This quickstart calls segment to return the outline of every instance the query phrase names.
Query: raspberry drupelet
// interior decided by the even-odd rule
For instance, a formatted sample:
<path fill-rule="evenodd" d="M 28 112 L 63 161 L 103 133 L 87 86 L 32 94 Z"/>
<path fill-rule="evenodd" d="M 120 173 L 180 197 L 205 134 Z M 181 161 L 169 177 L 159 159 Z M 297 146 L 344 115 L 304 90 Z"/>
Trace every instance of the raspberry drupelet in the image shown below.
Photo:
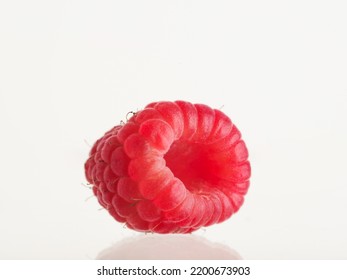
<path fill-rule="evenodd" d="M 183 101 L 162 101 L 149 104 L 142 110 L 136 113 L 123 125 L 116 126 L 109 131 L 93 145 L 88 159 L 85 164 L 85 172 L 87 180 L 93 187 L 93 191 L 99 202 L 118 222 L 125 223 L 128 228 L 138 231 L 162 233 L 189 233 L 204 227 L 225 221 L 241 207 L 248 189 L 251 170 L 246 146 L 238 129 L 223 112 L 202 104 L 194 104 Z"/>

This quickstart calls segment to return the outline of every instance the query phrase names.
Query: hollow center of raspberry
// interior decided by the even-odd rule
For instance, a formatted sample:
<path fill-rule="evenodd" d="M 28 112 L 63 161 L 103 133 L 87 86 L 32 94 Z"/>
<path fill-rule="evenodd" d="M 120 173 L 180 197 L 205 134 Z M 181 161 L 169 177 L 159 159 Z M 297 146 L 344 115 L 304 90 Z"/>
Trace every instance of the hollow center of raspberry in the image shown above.
<path fill-rule="evenodd" d="M 172 144 L 169 150 L 164 157 L 166 164 L 177 178 L 181 180 L 185 185 L 188 190 L 194 193 L 200 193 L 205 191 L 212 184 L 215 179 L 213 172 L 213 163 L 209 160 L 205 149 L 203 144 L 197 143 L 191 143 L 184 141 L 177 141 Z"/>

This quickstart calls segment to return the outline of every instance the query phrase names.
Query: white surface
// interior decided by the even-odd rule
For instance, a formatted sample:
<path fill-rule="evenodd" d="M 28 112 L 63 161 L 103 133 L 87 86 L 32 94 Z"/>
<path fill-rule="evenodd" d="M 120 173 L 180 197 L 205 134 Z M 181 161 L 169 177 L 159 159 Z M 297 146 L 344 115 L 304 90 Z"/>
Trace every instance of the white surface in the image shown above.
<path fill-rule="evenodd" d="M 125 118 L 127 112 L 142 108 L 151 101 L 180 99 L 207 104 L 228 114 L 241 131 L 249 149 L 252 168 L 251 188 L 239 213 L 226 222 L 194 233 L 209 240 L 234 249 L 245 259 L 347 259 L 347 180 L 346 176 L 347 140 L 347 9 L 345 1 L 93 1 L 43 1 L 0 1 L 0 170 L 1 174 L 0 217 L 0 259 L 93 259 L 106 248 L 129 237 L 138 235 L 115 222 L 97 203 L 89 190 L 80 185 L 85 182 L 83 166 L 90 148 L 85 141 L 91 144 L 107 130 Z"/>

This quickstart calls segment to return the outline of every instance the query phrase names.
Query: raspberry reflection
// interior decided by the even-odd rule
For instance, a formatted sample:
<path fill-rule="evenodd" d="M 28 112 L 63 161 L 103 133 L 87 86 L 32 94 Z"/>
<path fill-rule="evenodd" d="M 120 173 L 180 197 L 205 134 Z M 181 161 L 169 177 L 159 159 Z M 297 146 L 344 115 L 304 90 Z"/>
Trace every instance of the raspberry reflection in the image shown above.
<path fill-rule="evenodd" d="M 189 259 L 200 260 L 235 260 L 242 259 L 239 253 L 224 244 L 212 242 L 203 237 L 192 235 L 185 235 L 171 234 L 167 235 L 150 234 L 144 235 L 126 238 L 99 253 L 96 259 L 107 260 L 130 260 L 134 259 L 143 260 L 155 260 L 153 259 L 166 260 L 176 259 L 179 260 Z"/>

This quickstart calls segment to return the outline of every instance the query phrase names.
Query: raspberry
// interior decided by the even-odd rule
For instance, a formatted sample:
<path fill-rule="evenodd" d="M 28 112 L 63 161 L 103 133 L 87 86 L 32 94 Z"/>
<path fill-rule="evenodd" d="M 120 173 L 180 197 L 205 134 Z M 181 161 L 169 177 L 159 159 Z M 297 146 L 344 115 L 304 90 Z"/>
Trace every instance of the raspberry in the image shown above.
<path fill-rule="evenodd" d="M 93 191 L 99 202 L 118 222 L 125 223 L 128 228 L 138 231 L 164 233 L 189 233 L 201 228 L 225 221 L 238 211 L 243 202 L 248 189 L 251 170 L 248 158 L 248 151 L 239 131 L 227 116 L 222 112 L 201 104 L 193 104 L 183 101 L 157 102 L 149 104 L 142 110 L 136 113 L 123 125 L 116 126 L 107 132 L 95 143 L 85 164 L 85 172 L 87 180 L 93 187 Z"/>

